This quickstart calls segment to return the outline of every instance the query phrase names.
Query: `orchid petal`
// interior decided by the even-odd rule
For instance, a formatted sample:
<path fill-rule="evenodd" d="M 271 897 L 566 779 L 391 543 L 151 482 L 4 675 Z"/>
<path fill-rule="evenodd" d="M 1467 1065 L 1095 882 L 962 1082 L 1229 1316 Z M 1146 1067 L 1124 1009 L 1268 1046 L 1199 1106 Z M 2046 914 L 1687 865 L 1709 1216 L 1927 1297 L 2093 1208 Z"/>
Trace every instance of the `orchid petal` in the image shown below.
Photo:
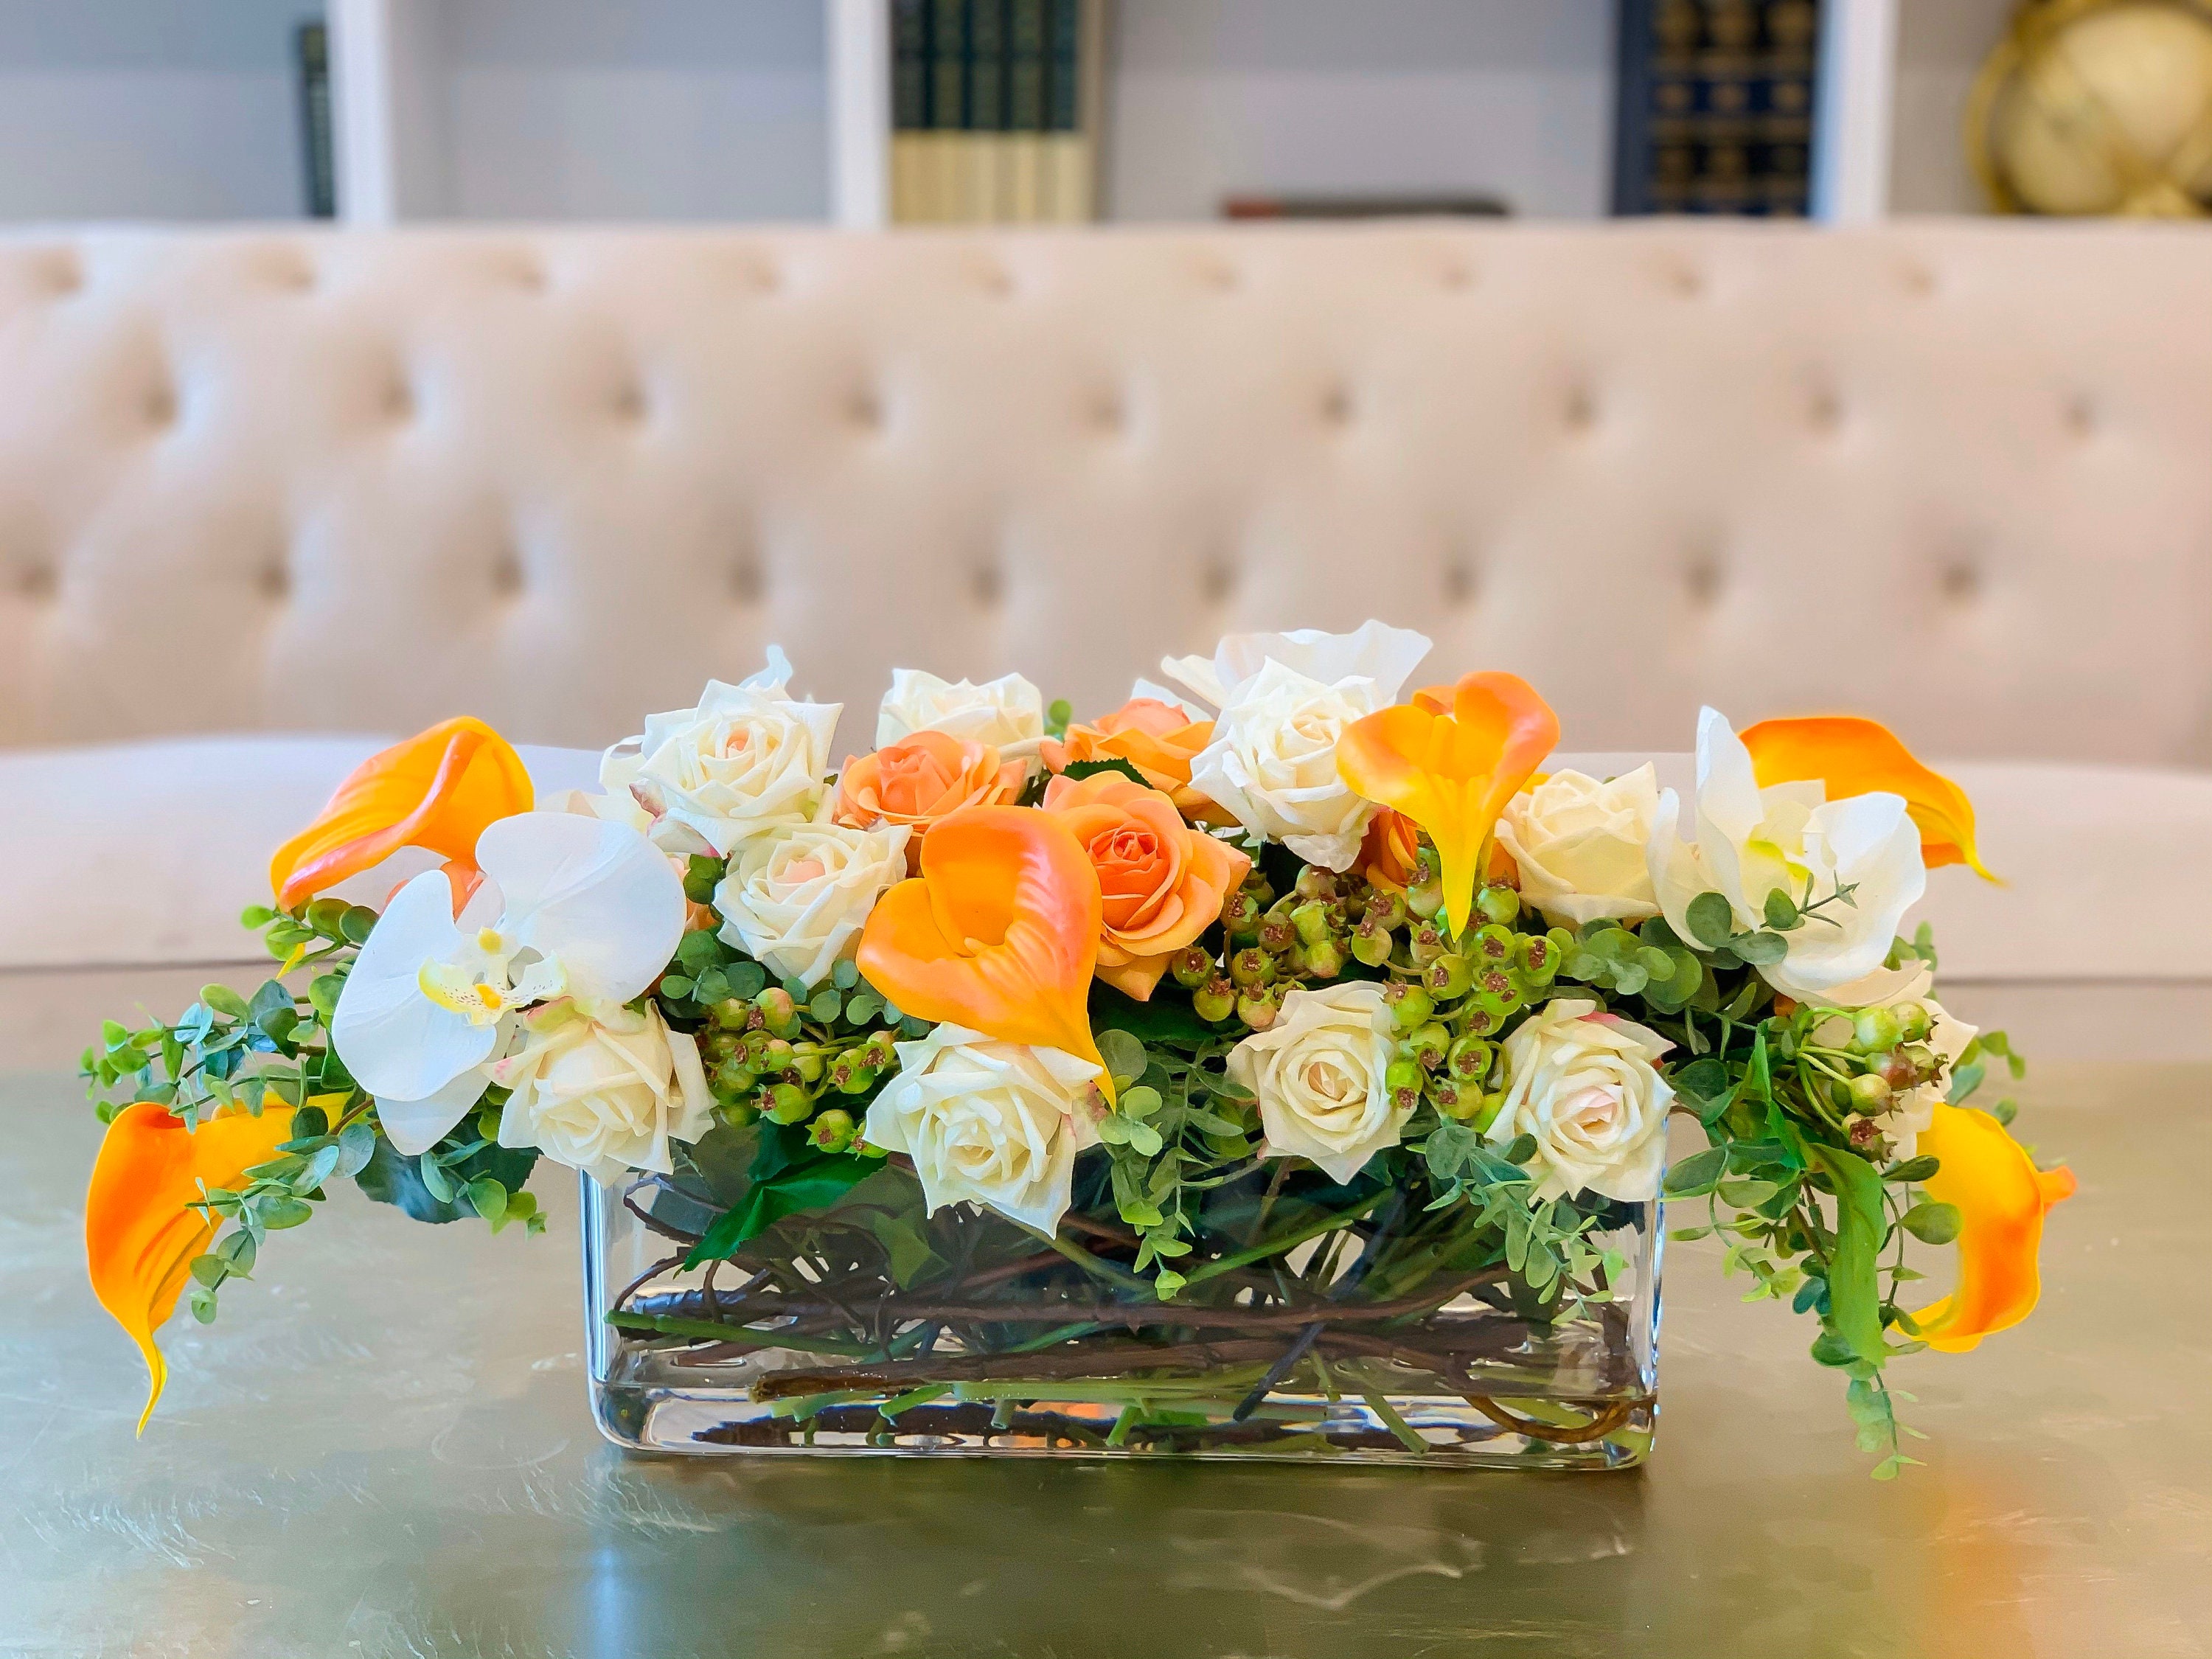
<path fill-rule="evenodd" d="M 395 1151 L 415 1158 L 435 1146 L 477 1104 L 489 1086 L 489 1077 L 480 1066 L 470 1067 L 434 1093 L 418 1100 L 403 1100 L 379 1096 L 376 1100 L 377 1116 Z"/>
<path fill-rule="evenodd" d="M 418 847 L 440 854 L 472 876 L 475 843 L 484 826 L 497 819 L 530 809 L 533 797 L 529 773 L 514 749 L 485 723 L 466 717 L 446 721 L 370 757 L 345 778 L 316 820 L 276 850 L 270 865 L 270 883 L 280 906 L 290 909 L 349 877 L 371 867 L 402 847 Z"/>
<path fill-rule="evenodd" d="M 88 1273 L 97 1299 L 139 1346 L 149 1371 L 149 1393 L 137 1428 L 142 1434 L 166 1383 L 166 1364 L 152 1334 L 170 1317 L 190 1275 L 190 1263 L 211 1243 L 217 1227 L 205 1212 L 190 1207 L 206 1188 L 238 1188 L 246 1169 L 273 1158 L 278 1145 L 290 1138 L 293 1109 L 271 1103 L 258 1116 L 243 1113 L 216 1117 L 191 1130 L 162 1103 L 143 1102 L 126 1106 L 111 1122 L 94 1164 L 86 1198 L 85 1235 Z"/>
<path fill-rule="evenodd" d="M 1965 1352 L 1976 1346 L 1983 1337 L 2020 1323 L 2033 1311 L 2039 1297 L 2038 1255 L 2045 1217 L 2051 1207 L 2073 1194 L 2077 1184 L 2069 1169 L 2039 1171 L 2029 1156 L 1993 1115 L 1971 1109 L 1937 1104 L 1930 1127 L 1920 1134 L 1917 1151 L 1939 1159 L 1940 1169 L 1923 1184 L 1929 1200 L 1956 1206 L 1961 1213 L 1957 1285 L 1951 1296 L 1912 1315 L 1920 1335 L 1939 1352 Z"/>
<path fill-rule="evenodd" d="M 477 845 L 477 858 L 504 895 L 507 908 L 500 930 L 562 968 L 568 993 L 586 999 L 619 1004 L 645 992 L 666 968 L 684 933 L 689 908 L 681 882 L 668 858 L 642 836 L 617 823 L 571 815 L 533 812 L 508 817 L 486 829 Z"/>
<path fill-rule="evenodd" d="M 1387 708 L 1353 723 L 1338 743 L 1337 759 L 1340 775 L 1356 793 L 1408 817 L 1427 831 L 1441 858 L 1446 915 L 1455 936 L 1468 927 L 1485 848 L 1500 813 L 1557 743 L 1559 729 L 1553 712 L 1523 680 L 1504 672 L 1477 672 L 1463 677 L 1455 686 L 1417 692 L 1415 703 Z M 1440 712 L 1449 696 L 1450 713 Z"/>
<path fill-rule="evenodd" d="M 1742 732 L 1741 741 L 1751 755 L 1762 786 L 1797 780 L 1818 780 L 1832 801 L 1879 791 L 1901 795 L 1921 833 L 1923 861 L 1929 868 L 1963 863 L 1989 881 L 1999 880 L 1980 861 L 1976 844 L 1975 814 L 1970 799 L 1959 786 L 1921 763 L 1887 727 L 1875 721 L 1852 716 L 1762 720 Z"/>
<path fill-rule="evenodd" d="M 449 958 L 459 949 L 463 938 L 451 915 L 450 885 L 442 872 L 428 872 L 410 882 L 395 895 L 362 946 L 341 992 L 331 1024 L 331 1039 L 351 1075 L 366 1091 L 381 1098 L 418 1102 L 437 1094 L 457 1077 L 489 1058 L 496 1039 L 495 1030 L 437 1004 L 422 993 L 420 977 L 424 963 Z"/>
<path fill-rule="evenodd" d="M 856 960 L 867 981 L 906 1013 L 930 1022 L 958 1024 L 1000 1041 L 1058 1048 L 1097 1063 L 1101 1059 L 1090 1028 L 1086 1001 L 1100 938 L 1102 900 L 1090 856 L 1059 820 L 1036 809 L 988 806 L 963 809 L 939 821 L 922 842 L 919 876 L 896 884 L 877 902 L 863 933 Z"/>

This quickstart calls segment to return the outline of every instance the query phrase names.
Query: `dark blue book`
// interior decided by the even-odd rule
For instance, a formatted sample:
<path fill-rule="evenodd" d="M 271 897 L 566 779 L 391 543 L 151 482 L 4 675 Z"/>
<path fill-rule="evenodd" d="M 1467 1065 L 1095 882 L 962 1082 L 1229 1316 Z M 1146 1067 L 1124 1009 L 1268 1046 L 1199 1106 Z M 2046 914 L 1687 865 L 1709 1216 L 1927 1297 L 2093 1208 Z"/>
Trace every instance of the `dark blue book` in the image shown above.
<path fill-rule="evenodd" d="M 1801 216 L 1808 210 L 1820 15 L 1818 0 L 1621 0 L 1613 209 L 1617 215 L 1674 213 Z"/>

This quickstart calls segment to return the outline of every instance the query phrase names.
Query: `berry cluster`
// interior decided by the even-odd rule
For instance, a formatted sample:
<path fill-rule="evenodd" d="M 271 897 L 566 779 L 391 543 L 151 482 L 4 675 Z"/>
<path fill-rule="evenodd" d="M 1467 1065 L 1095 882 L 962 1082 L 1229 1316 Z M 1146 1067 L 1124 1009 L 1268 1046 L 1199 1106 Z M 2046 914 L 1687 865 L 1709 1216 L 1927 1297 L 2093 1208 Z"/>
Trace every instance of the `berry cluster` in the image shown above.
<path fill-rule="evenodd" d="M 1860 1154 L 1880 1162 L 1893 1153 L 1886 1121 L 1917 1091 L 1942 1080 L 1948 1063 L 1928 1045 L 1935 1018 L 1925 1005 L 1911 1000 L 1895 1006 L 1850 1011 L 1797 1008 L 1776 1040 L 1777 1058 L 1796 1060 L 1809 1098 Z"/>

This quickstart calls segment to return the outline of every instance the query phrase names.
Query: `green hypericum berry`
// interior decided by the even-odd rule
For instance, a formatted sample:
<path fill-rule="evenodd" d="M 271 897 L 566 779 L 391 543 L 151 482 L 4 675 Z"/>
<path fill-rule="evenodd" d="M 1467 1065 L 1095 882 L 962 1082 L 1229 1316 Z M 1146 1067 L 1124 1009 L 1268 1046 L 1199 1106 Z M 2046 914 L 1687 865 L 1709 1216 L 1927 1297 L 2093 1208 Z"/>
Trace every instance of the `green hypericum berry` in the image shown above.
<path fill-rule="evenodd" d="M 1407 1046 L 1425 1072 L 1437 1072 L 1443 1064 L 1452 1041 L 1450 1032 L 1440 1024 L 1431 1022 L 1416 1030 L 1407 1041 Z"/>
<path fill-rule="evenodd" d="M 897 1060 L 894 1035 L 886 1029 L 872 1032 L 860 1051 L 862 1064 L 872 1071 L 880 1072 L 896 1065 Z"/>
<path fill-rule="evenodd" d="M 813 1103 L 811 1098 L 804 1089 L 793 1083 L 780 1082 L 770 1087 L 767 1093 L 766 1114 L 780 1123 L 791 1124 L 805 1121 L 811 1114 Z"/>
<path fill-rule="evenodd" d="M 1482 1006 L 1479 999 L 1462 1008 L 1458 1017 L 1468 1035 L 1480 1037 L 1491 1037 L 1502 1028 L 1505 1017 L 1504 1012 L 1494 1012 Z"/>
<path fill-rule="evenodd" d="M 809 1137 L 815 1146 L 826 1152 L 839 1153 L 849 1149 L 857 1133 L 857 1125 L 850 1114 L 839 1108 L 831 1108 L 818 1115 L 810 1126 Z"/>
<path fill-rule="evenodd" d="M 744 1030 L 749 1023 L 752 1011 L 752 1006 L 743 999 L 731 997 L 716 1003 L 711 1011 L 714 1024 L 726 1030 L 738 1031 Z"/>
<path fill-rule="evenodd" d="M 1492 883 L 1485 885 L 1477 896 L 1476 903 L 1480 912 L 1491 923 L 1501 925 L 1510 924 L 1517 919 L 1522 906 L 1518 891 L 1504 883 Z"/>
<path fill-rule="evenodd" d="M 749 1100 L 719 1102 L 715 1108 L 716 1115 L 727 1126 L 733 1128 L 744 1128 L 757 1121 L 761 1115 L 757 1107 Z"/>
<path fill-rule="evenodd" d="M 1518 938 L 1515 952 L 1515 963 L 1530 984 L 1536 985 L 1550 984 L 1555 978 L 1563 956 L 1547 936 L 1524 935 Z"/>
<path fill-rule="evenodd" d="M 1430 1081 L 1425 1091 L 1427 1097 L 1441 1115 L 1457 1120 L 1469 1109 L 1468 1101 L 1480 1102 L 1480 1091 L 1463 1091 L 1446 1076 L 1440 1076 Z"/>
<path fill-rule="evenodd" d="M 1909 1055 L 1909 1051 L 1900 1049 L 1881 1057 L 1876 1072 L 1893 1091 L 1914 1087 L 1921 1079 L 1918 1070 Z"/>
<path fill-rule="evenodd" d="M 1384 990 L 1385 1004 L 1391 1008 L 1396 1025 L 1402 1031 L 1413 1031 L 1428 1021 L 1433 1012 L 1433 1002 L 1426 991 L 1418 985 L 1403 982 L 1395 982 Z"/>
<path fill-rule="evenodd" d="M 1525 998 L 1522 987 L 1513 972 L 1498 968 L 1488 968 L 1476 976 L 1473 994 L 1476 1007 L 1501 1021 L 1521 1006 Z"/>
<path fill-rule="evenodd" d="M 704 1027 L 699 1036 L 699 1046 L 703 1060 L 711 1066 L 730 1058 L 739 1052 L 742 1047 L 742 1034 Z"/>
<path fill-rule="evenodd" d="M 1246 1026 L 1255 1031 L 1267 1030 L 1274 1022 L 1279 1010 L 1270 994 L 1263 988 L 1255 988 L 1246 991 L 1237 996 L 1235 1006 L 1236 1015 Z"/>
<path fill-rule="evenodd" d="M 1493 1061 L 1494 1051 L 1491 1043 L 1480 1036 L 1462 1036 L 1452 1044 L 1447 1056 L 1447 1069 L 1450 1075 L 1462 1083 L 1479 1083 L 1486 1074 Z"/>
<path fill-rule="evenodd" d="M 1331 931 L 1327 905 L 1318 899 L 1310 899 L 1297 906 L 1291 912 L 1290 919 L 1297 939 L 1310 946 L 1327 938 Z"/>
<path fill-rule="evenodd" d="M 1273 957 L 1259 947 L 1246 947 L 1232 955 L 1228 963 L 1230 978 L 1237 986 L 1247 988 L 1265 984 L 1275 977 L 1276 967 Z"/>
<path fill-rule="evenodd" d="M 718 1092 L 736 1096 L 749 1094 L 759 1085 L 759 1073 L 744 1063 L 741 1058 L 734 1056 L 718 1064 L 714 1075 L 714 1086 Z"/>
<path fill-rule="evenodd" d="M 1507 1091 L 1502 1089 L 1481 1097 L 1480 1107 L 1472 1121 L 1472 1126 L 1480 1133 L 1487 1133 L 1502 1110 L 1505 1102 Z"/>
<path fill-rule="evenodd" d="M 1236 1012 L 1236 992 L 1231 981 L 1217 976 L 1194 994 L 1193 1006 L 1200 1018 L 1212 1024 L 1218 1024 L 1230 1018 Z"/>
<path fill-rule="evenodd" d="M 1405 927 L 1412 915 L 1405 895 L 1397 890 L 1387 887 L 1371 889 L 1363 920 L 1374 922 L 1386 932 Z"/>
<path fill-rule="evenodd" d="M 1918 1078 L 1923 1081 L 1934 1077 L 1941 1069 L 1942 1062 L 1938 1055 L 1923 1045 L 1914 1044 L 1905 1047 L 1899 1051 L 1901 1057 L 1912 1065 Z"/>
<path fill-rule="evenodd" d="M 1389 961 L 1394 946 L 1394 938 L 1389 928 L 1376 926 L 1371 912 L 1354 931 L 1352 942 L 1352 953 L 1360 963 L 1371 967 L 1378 967 Z"/>
<path fill-rule="evenodd" d="M 810 1046 L 794 1050 L 793 1066 L 802 1081 L 808 1083 L 819 1082 L 826 1071 L 826 1062 L 823 1055 L 818 1048 Z"/>
<path fill-rule="evenodd" d="M 761 992 L 755 1000 L 766 1030 L 775 1037 L 788 1039 L 799 1032 L 800 1022 L 798 1006 L 789 993 L 780 987 L 771 987 Z"/>
<path fill-rule="evenodd" d="M 1503 966 L 1510 964 L 1516 959 L 1517 936 L 1509 928 L 1495 921 L 1484 925 L 1475 934 L 1472 951 L 1480 963 L 1486 966 Z"/>
<path fill-rule="evenodd" d="M 1334 873 L 1322 866 L 1309 865 L 1301 870 L 1295 884 L 1295 891 L 1301 898 L 1308 900 L 1325 900 L 1335 897 L 1339 892 L 1338 879 Z"/>
<path fill-rule="evenodd" d="M 1418 1061 L 1410 1056 L 1402 1056 L 1391 1061 L 1386 1070 L 1384 1081 L 1387 1088 L 1394 1091 L 1409 1088 L 1418 1091 L 1425 1085 L 1425 1074 Z"/>
<path fill-rule="evenodd" d="M 1432 921 L 1424 921 L 1414 928 L 1409 940 L 1408 953 L 1416 966 L 1425 967 L 1447 951 L 1449 944 L 1444 933 Z"/>
<path fill-rule="evenodd" d="M 1247 941 L 1257 939 L 1264 907 L 1250 890 L 1242 889 L 1228 895 L 1224 902 L 1220 917 L 1225 930 L 1232 940 Z"/>
<path fill-rule="evenodd" d="M 1862 1053 L 1882 1052 L 1895 1048 L 1899 1039 L 1899 1023 L 1895 1015 L 1887 1008 L 1863 1009 L 1854 1017 L 1851 1048 Z"/>
<path fill-rule="evenodd" d="M 1407 890 L 1407 901 L 1413 915 L 1425 920 L 1437 915 L 1443 907 L 1444 899 L 1442 884 L 1440 859 L 1433 847 L 1423 845 L 1419 851 L 1414 875 Z"/>
<path fill-rule="evenodd" d="M 1890 1103 L 1892 1093 L 1890 1086 L 1881 1075 L 1870 1072 L 1854 1078 L 1849 1087 L 1855 1107 L 1861 1112 L 1875 1113 L 1883 1110 Z"/>
<path fill-rule="evenodd" d="M 1323 980 L 1338 978 L 1345 969 L 1346 957 L 1346 948 L 1334 939 L 1325 939 L 1305 947 L 1303 952 L 1304 959 L 1304 972 L 1310 976 Z"/>
<path fill-rule="evenodd" d="M 1172 959 L 1170 971 L 1176 982 L 1188 989 L 1195 990 L 1212 977 L 1215 970 L 1213 959 L 1208 952 L 1194 945 L 1177 952 Z"/>
<path fill-rule="evenodd" d="M 1424 971 L 1423 984 L 1436 1001 L 1454 1000 L 1466 994 L 1474 981 L 1474 968 L 1467 958 L 1455 953 L 1448 952 L 1435 958 Z"/>
<path fill-rule="evenodd" d="M 1932 1018 L 1927 1006 L 1917 1001 L 1900 1004 L 1892 1011 L 1897 1019 L 1900 1039 L 1908 1043 L 1919 1042 L 1927 1036 L 1932 1026 Z"/>

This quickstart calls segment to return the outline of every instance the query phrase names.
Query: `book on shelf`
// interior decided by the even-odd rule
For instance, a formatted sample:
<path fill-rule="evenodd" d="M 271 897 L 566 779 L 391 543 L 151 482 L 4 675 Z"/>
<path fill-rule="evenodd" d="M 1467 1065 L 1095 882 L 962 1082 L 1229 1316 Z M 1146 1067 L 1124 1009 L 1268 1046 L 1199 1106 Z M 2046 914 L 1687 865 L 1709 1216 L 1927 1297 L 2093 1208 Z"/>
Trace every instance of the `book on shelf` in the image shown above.
<path fill-rule="evenodd" d="M 1821 0 L 1621 0 L 1613 210 L 1616 214 L 1688 214 L 1802 217 L 1809 210 Z"/>
<path fill-rule="evenodd" d="M 1505 216 L 1511 210 L 1502 198 L 1484 195 L 1407 193 L 1403 194 L 1271 195 L 1242 194 L 1224 198 L 1221 206 L 1222 217 L 1231 220 L 1287 219 L 1357 219 L 1413 217 Z"/>
<path fill-rule="evenodd" d="M 335 161 L 326 24 L 312 21 L 299 24 L 293 34 L 302 144 L 303 182 L 307 213 L 310 218 L 328 219 L 336 217 Z"/>
<path fill-rule="evenodd" d="M 891 218 L 900 223 L 1031 222 L 1087 220 L 1096 215 L 1096 144 L 1103 0 L 890 0 L 892 52 Z"/>

